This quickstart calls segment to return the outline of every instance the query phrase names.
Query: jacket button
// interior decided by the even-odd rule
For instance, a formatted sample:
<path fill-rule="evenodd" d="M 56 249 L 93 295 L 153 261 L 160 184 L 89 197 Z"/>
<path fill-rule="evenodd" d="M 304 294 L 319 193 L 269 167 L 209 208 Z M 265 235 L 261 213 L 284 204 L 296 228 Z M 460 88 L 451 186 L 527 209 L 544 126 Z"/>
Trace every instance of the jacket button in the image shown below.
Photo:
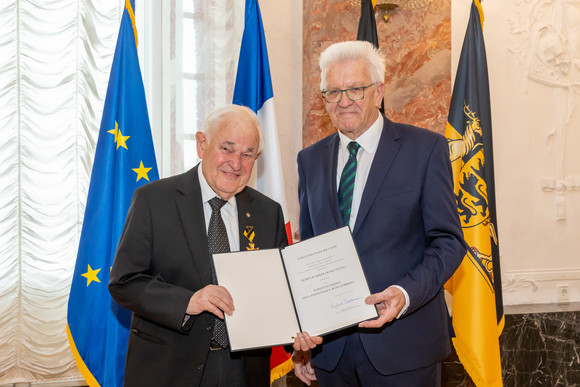
<path fill-rule="evenodd" d="M 197 368 L 198 370 L 202 370 L 204 366 L 204 364 L 202 363 L 198 363 Z"/>
<path fill-rule="evenodd" d="M 210 324 L 206 326 L 206 328 L 209 332 L 210 331 L 213 329 L 213 325 L 211 324 Z"/>

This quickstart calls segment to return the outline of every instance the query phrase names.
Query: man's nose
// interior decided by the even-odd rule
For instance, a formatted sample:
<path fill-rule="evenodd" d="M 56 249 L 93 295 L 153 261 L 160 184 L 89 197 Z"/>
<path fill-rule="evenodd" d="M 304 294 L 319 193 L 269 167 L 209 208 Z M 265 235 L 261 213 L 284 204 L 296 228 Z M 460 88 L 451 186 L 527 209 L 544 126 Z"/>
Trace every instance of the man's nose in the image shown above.
<path fill-rule="evenodd" d="M 338 103 L 341 107 L 345 107 L 349 106 L 353 103 L 348 96 L 346 91 L 342 91 L 342 94 L 341 99 Z"/>
<path fill-rule="evenodd" d="M 232 153 L 229 159 L 229 163 L 231 167 L 235 170 L 239 170 L 241 168 L 242 162 L 242 155 L 234 152 L 235 153 Z"/>

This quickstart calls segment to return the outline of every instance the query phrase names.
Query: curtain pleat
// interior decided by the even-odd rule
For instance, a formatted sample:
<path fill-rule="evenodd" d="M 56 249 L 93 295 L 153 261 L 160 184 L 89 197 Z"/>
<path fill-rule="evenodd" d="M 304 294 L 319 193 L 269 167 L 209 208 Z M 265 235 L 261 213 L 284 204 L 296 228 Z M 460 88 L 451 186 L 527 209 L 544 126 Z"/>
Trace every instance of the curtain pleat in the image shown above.
<path fill-rule="evenodd" d="M 123 3 L 117 0 L 82 1 L 74 0 L 51 1 L 3 1 L 0 23 L 0 331 L 0 384 L 35 382 L 81 378 L 71 353 L 65 331 L 68 299 L 96 142 Z"/>

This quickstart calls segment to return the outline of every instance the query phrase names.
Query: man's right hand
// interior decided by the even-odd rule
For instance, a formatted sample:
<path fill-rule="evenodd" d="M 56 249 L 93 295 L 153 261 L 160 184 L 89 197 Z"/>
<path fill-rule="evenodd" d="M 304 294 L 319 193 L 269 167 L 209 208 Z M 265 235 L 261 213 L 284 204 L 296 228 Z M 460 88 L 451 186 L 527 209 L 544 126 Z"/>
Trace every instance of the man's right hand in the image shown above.
<path fill-rule="evenodd" d="M 232 315 L 233 311 L 235 310 L 232 297 L 225 287 L 217 285 L 208 285 L 194 293 L 189 302 L 186 312 L 189 315 L 197 315 L 205 311 L 209 312 L 222 319 L 224 318 L 224 312 L 228 315 Z"/>

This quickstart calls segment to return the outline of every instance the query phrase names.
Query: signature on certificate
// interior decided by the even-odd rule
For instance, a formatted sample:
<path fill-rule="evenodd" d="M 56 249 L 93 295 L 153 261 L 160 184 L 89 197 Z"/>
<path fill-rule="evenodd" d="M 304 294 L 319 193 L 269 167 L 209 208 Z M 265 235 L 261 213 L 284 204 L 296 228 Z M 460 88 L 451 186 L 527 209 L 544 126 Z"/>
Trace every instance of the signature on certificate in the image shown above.
<path fill-rule="evenodd" d="M 331 305 L 331 309 L 335 309 L 346 305 L 359 300 L 363 298 L 361 297 L 358 297 L 354 298 L 344 299 L 336 303 L 332 304 Z"/>

